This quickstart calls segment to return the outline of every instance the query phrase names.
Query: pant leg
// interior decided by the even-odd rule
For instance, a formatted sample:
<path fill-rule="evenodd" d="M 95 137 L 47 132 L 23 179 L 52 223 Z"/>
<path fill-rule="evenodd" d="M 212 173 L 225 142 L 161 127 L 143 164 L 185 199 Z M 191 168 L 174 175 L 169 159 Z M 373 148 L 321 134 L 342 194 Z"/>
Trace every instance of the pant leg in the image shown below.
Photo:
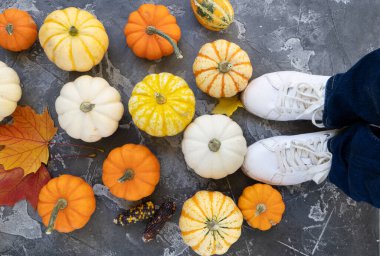
<path fill-rule="evenodd" d="M 380 125 L 380 48 L 367 55 L 363 58 L 349 70 L 345 73 L 335 75 L 329 79 L 326 86 L 325 101 L 323 120 L 324 125 L 329 128 L 340 128 L 358 122 L 365 122 L 371 124 Z"/>
<path fill-rule="evenodd" d="M 345 129 L 340 133 L 329 141 L 328 147 L 333 156 L 331 170 L 329 174 L 329 180 L 345 192 L 349 196 L 355 200 L 368 202 L 376 207 L 380 208 L 380 138 L 374 132 L 371 126 L 363 123 L 359 123 Z"/>

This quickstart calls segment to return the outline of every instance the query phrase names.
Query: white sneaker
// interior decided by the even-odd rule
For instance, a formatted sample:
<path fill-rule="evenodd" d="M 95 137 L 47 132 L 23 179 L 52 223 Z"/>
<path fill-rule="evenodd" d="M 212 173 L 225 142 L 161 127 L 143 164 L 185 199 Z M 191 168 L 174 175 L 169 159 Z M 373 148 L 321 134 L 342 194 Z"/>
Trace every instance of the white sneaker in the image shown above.
<path fill-rule="evenodd" d="M 318 184 L 324 181 L 328 175 L 331 165 L 332 154 L 328 151 L 327 144 L 328 140 L 336 134 L 336 130 L 290 136 L 279 136 L 266 139 L 257 142 L 250 146 L 242 168 L 244 173 L 248 176 L 256 180 L 273 185 L 293 185 L 312 180 Z"/>
<path fill-rule="evenodd" d="M 321 123 L 323 112 L 325 93 L 326 82 L 331 77 L 325 76 L 312 75 L 293 71 L 282 71 L 266 74 L 253 80 L 244 91 L 242 95 L 242 101 L 246 109 L 250 112 L 260 117 L 271 120 L 283 121 L 298 120 L 312 120 L 314 125 L 318 127 L 324 127 Z"/>

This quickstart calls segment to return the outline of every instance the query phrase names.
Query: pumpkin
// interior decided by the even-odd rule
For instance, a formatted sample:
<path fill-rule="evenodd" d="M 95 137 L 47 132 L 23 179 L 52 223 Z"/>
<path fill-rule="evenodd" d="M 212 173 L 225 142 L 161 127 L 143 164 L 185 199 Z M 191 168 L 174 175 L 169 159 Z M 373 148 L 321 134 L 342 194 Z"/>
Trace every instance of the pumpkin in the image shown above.
<path fill-rule="evenodd" d="M 66 71 L 78 71 L 83 72 L 88 71 L 97 64 L 99 64 L 107 50 L 109 43 L 108 35 L 102 23 L 92 14 L 84 10 L 72 7 L 61 10 L 56 10 L 47 16 L 39 32 L 39 39 L 42 46 L 49 59 L 60 68 Z"/>
<path fill-rule="evenodd" d="M 16 110 L 17 104 L 20 99 L 22 95 L 22 89 L 21 91 L 20 81 L 19 77 L 15 71 L 15 70 L 9 67 L 4 63 L 0 61 L 0 122 L 6 117 L 10 115 Z"/>
<path fill-rule="evenodd" d="M 117 197 L 132 201 L 136 201 L 148 196 L 154 192 L 155 188 L 159 181 L 160 177 L 160 163 L 153 153 L 146 147 L 142 145 L 128 144 L 112 150 L 103 164 L 103 172 L 102 176 L 103 182 L 110 190 L 111 193 Z"/>
<path fill-rule="evenodd" d="M 198 254 L 206 256 L 206 255 L 223 254 L 227 252 L 231 245 L 239 239 L 241 232 L 243 217 L 239 209 L 231 198 L 219 192 L 207 191 L 201 191 L 196 193 L 193 197 L 189 199 L 184 203 L 179 221 L 179 225 L 183 240 L 188 245 Z"/>
<path fill-rule="evenodd" d="M 153 136 L 161 137 L 166 136 L 173 136 L 182 132 L 191 121 L 195 113 L 195 96 L 184 79 L 169 73 L 161 73 L 159 74 L 152 74 L 147 76 L 139 83 L 134 88 L 129 103 L 129 111 L 136 126 L 140 129 Z"/>
<path fill-rule="evenodd" d="M 119 92 L 114 88 L 109 85 L 107 81 L 102 78 L 86 76 L 78 77 L 74 82 L 70 82 L 64 85 L 55 103 L 56 110 L 58 115 L 58 120 L 61 127 L 67 132 L 69 136 L 76 139 L 80 139 L 86 142 L 95 142 L 104 137 L 110 136 L 117 130 L 119 122 L 123 115 L 124 109 Z"/>
<path fill-rule="evenodd" d="M 191 5 L 195 16 L 201 25 L 210 30 L 217 31 L 223 30 L 227 28 L 234 20 L 234 12 L 233 8 L 228 0 L 191 0 Z"/>
<path fill-rule="evenodd" d="M 238 170 L 244 162 L 244 158 L 247 151 L 247 143 L 243 135 L 242 130 L 238 124 L 228 117 L 223 115 L 204 115 L 199 117 L 192 123 L 188 126 L 184 134 L 184 138 L 182 142 L 182 149 L 187 165 L 195 171 L 199 176 L 206 178 L 221 179 Z"/>
<path fill-rule="evenodd" d="M 177 44 L 181 37 L 181 32 L 180 28 L 177 24 L 176 19 L 173 15 L 171 15 L 167 7 L 161 5 L 147 4 L 143 4 L 135 11 L 130 14 L 127 24 L 125 26 L 124 32 L 127 44 L 138 57 L 150 60 L 155 60 L 160 59 L 165 56 L 171 55 L 174 51 L 177 58 L 183 58 Z"/>
<path fill-rule="evenodd" d="M 252 75 L 252 66 L 248 54 L 237 45 L 231 42 L 224 40 L 218 40 L 214 42 L 205 44 L 200 50 L 193 65 L 193 70 L 195 77 L 197 86 L 204 92 L 215 98 L 227 97 L 231 97 L 244 90 L 247 86 L 248 82 Z"/>
<path fill-rule="evenodd" d="M 22 51 L 28 49 L 33 45 L 37 38 L 37 26 L 35 22 L 31 16 L 26 12 L 22 10 L 16 9 L 8 9 L 0 14 L 0 46 L 5 49 L 16 52 Z"/>
<path fill-rule="evenodd" d="M 244 189 L 244 190 L 238 201 L 238 206 L 242 212 L 245 219 L 251 227 L 259 229 L 263 231 L 269 230 L 273 226 L 279 223 L 285 210 L 285 205 L 282 198 L 280 192 L 273 188 L 269 185 L 265 184 L 255 184 Z"/>
<path fill-rule="evenodd" d="M 96 201 L 92 187 L 85 182 L 82 178 L 66 174 L 50 180 L 41 190 L 39 194 L 37 209 L 39 215 L 41 216 L 43 224 L 47 227 L 46 233 L 49 234 L 54 230 L 65 233 L 71 232 L 85 226 L 94 212 L 96 207 Z"/>

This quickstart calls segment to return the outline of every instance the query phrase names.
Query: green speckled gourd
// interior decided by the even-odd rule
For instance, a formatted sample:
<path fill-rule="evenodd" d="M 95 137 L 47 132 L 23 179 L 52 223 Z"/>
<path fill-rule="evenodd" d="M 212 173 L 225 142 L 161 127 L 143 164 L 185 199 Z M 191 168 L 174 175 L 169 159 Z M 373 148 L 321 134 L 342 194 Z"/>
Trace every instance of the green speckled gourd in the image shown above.
<path fill-rule="evenodd" d="M 195 16 L 201 25 L 210 30 L 216 31 L 220 31 L 226 29 L 234 20 L 234 11 L 232 6 L 228 0 L 191 0 L 191 5 Z"/>

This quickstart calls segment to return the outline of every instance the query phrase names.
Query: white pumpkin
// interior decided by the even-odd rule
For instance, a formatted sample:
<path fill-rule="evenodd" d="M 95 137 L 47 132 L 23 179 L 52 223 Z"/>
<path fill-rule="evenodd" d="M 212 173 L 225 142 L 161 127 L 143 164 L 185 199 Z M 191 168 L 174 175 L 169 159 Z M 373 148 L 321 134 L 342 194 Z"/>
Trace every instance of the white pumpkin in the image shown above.
<path fill-rule="evenodd" d="M 182 149 L 187 165 L 195 171 L 199 176 L 206 178 L 221 179 L 233 173 L 239 169 L 243 163 L 247 150 L 247 143 L 243 135 L 242 129 L 238 124 L 228 117 L 223 115 L 203 115 L 194 120 L 187 128 L 184 134 L 184 138 L 182 142 Z"/>
<path fill-rule="evenodd" d="M 78 78 L 73 82 L 68 83 L 64 85 L 55 104 L 56 109 L 60 126 L 73 138 L 82 140 L 86 142 L 95 142 L 103 138 L 111 135 L 118 129 L 118 124 L 124 113 L 124 109 L 119 92 L 115 88 L 111 87 L 107 81 L 102 78 L 92 77 L 86 75 Z"/>
<path fill-rule="evenodd" d="M 19 77 L 15 71 L 15 70 L 9 67 L 4 63 L 0 61 L 0 122 L 6 117 L 10 115 L 16 110 L 17 104 L 20 99 L 22 95 L 22 89 L 21 91 L 20 81 Z"/>

